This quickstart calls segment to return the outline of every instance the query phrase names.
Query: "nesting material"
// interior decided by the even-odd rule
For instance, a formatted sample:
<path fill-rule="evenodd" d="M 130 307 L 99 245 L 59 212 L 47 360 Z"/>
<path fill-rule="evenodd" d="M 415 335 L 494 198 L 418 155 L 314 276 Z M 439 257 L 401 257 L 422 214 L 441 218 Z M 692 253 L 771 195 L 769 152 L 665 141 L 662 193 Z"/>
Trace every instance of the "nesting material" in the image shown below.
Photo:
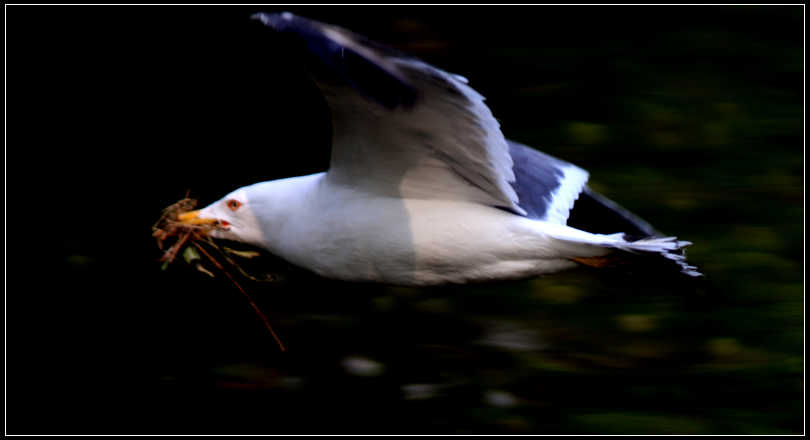
<path fill-rule="evenodd" d="M 186 197 L 165 208 L 152 230 L 158 246 L 164 252 L 158 261 L 163 263 L 162 269 L 167 269 L 169 265 L 175 261 L 178 255 L 182 255 L 185 262 L 193 265 L 197 270 L 215 278 L 215 274 L 203 265 L 203 256 L 220 272 L 229 278 L 236 287 L 247 299 L 257 315 L 262 321 L 283 352 L 287 350 L 262 311 L 236 279 L 233 274 L 235 272 L 252 281 L 265 282 L 275 282 L 281 280 L 280 276 L 273 274 L 266 274 L 260 277 L 249 274 L 241 265 L 236 263 L 231 256 L 243 259 L 252 259 L 260 256 L 260 252 L 235 250 L 231 248 L 217 245 L 210 236 L 210 232 L 223 228 L 219 223 L 203 224 L 189 224 L 180 222 L 178 218 L 181 214 L 191 211 L 197 204 L 197 200 Z"/>

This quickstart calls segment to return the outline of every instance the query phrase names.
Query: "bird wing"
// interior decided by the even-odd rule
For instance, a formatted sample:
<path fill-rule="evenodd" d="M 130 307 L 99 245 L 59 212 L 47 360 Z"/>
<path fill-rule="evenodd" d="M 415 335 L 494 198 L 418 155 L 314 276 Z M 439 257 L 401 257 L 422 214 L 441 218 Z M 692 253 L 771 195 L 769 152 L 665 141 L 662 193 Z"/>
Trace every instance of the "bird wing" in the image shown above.
<path fill-rule="evenodd" d="M 330 107 L 333 127 L 332 155 L 328 177 L 332 181 L 380 194 L 398 197 L 464 200 L 505 208 L 522 215 L 527 213 L 518 203 L 518 195 L 511 184 L 516 180 L 509 147 L 496 121 L 481 95 L 468 86 L 465 79 L 378 44 L 345 29 L 286 13 L 276 14 L 259 13 L 253 17 L 305 46 L 310 68 Z"/>
<path fill-rule="evenodd" d="M 583 191 L 587 191 L 586 183 L 589 175 L 586 171 L 574 165 L 519 143 L 508 140 L 510 154 L 514 162 L 513 169 L 516 179 L 512 185 L 519 198 L 519 206 L 524 209 L 528 218 L 543 220 L 553 223 L 564 225 L 568 224 L 569 214 Z"/>

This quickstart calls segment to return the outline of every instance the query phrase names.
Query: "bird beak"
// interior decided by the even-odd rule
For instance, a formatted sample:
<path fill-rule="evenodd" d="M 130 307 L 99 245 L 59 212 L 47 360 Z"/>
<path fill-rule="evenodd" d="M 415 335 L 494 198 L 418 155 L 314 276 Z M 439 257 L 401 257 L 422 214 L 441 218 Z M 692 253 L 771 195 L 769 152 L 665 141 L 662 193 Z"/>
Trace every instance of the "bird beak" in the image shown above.
<path fill-rule="evenodd" d="M 178 215 L 179 222 L 188 225 L 209 225 L 216 224 L 218 220 L 211 218 L 206 218 L 200 217 L 200 210 L 196 210 L 183 213 Z"/>

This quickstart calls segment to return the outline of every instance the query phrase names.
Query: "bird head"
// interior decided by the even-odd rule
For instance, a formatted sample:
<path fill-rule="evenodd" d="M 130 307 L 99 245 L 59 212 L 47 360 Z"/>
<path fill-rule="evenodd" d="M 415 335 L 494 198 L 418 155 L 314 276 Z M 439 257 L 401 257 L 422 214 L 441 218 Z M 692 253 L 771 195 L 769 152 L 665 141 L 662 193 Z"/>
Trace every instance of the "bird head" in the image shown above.
<path fill-rule="evenodd" d="M 262 244 L 262 234 L 249 197 L 248 191 L 244 188 L 240 188 L 202 209 L 183 213 L 178 216 L 178 221 L 183 224 L 190 225 L 216 225 L 217 227 L 207 232 L 211 237 L 232 240 L 252 244 Z"/>

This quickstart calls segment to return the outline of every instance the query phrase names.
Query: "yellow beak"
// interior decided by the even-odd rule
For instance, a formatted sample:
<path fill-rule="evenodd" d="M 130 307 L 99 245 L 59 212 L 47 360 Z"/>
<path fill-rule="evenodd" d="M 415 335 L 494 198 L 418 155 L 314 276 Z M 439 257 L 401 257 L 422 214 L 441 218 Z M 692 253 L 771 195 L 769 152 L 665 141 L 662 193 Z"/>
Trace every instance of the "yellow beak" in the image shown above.
<path fill-rule="evenodd" d="M 191 225 L 200 225 L 213 224 L 217 223 L 217 220 L 212 218 L 204 218 L 200 217 L 200 211 L 198 210 L 183 213 L 178 215 L 178 219 L 181 223 Z"/>

